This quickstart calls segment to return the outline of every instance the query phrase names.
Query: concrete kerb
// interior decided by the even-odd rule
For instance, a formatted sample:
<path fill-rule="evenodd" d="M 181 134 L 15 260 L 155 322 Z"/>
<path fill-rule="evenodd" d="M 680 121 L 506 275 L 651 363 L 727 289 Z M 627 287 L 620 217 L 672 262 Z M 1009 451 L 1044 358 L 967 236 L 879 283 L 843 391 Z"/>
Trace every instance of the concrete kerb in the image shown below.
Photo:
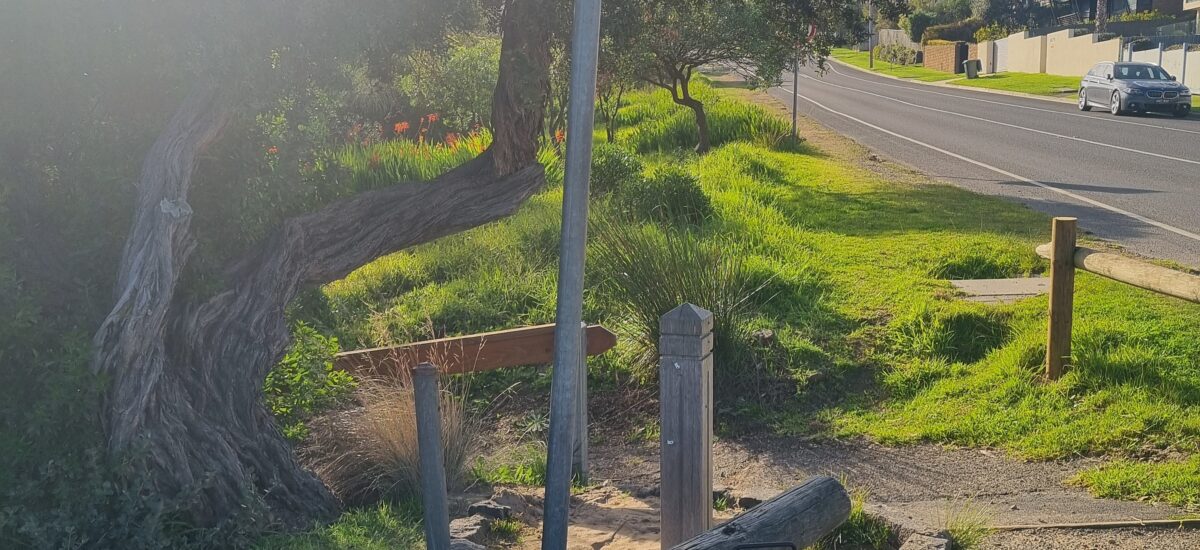
<path fill-rule="evenodd" d="M 914 79 L 902 78 L 873 71 L 849 64 L 831 57 L 829 60 L 841 66 L 861 72 L 895 80 L 923 85 L 961 90 L 971 90 L 996 95 L 1028 98 L 1059 103 L 1076 104 L 1076 99 L 1048 96 L 1003 90 L 956 85 L 949 82 L 962 80 L 966 78 L 956 78 L 938 82 L 927 82 Z M 1194 110 L 1188 118 L 1200 118 L 1200 111 Z"/>

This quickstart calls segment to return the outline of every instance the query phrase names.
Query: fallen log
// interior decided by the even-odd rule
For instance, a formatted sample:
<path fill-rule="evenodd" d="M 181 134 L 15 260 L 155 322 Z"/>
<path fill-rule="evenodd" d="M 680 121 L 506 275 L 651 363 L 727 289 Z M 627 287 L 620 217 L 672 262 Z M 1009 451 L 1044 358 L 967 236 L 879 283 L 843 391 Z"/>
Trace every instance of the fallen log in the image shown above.
<path fill-rule="evenodd" d="M 832 532 L 848 519 L 851 508 L 850 498 L 839 481 L 830 477 L 814 477 L 800 485 L 773 498 L 751 509 L 726 523 L 675 546 L 672 550 L 733 550 L 751 545 L 773 544 L 772 548 L 806 548 Z"/>

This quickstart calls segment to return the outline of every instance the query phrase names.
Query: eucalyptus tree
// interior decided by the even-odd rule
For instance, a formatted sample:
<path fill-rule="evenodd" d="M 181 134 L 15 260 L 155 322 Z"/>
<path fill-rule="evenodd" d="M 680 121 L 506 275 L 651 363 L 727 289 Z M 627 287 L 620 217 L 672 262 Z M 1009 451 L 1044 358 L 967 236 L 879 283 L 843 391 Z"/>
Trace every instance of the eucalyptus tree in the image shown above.
<path fill-rule="evenodd" d="M 247 141 L 244 127 L 294 91 L 346 73 L 346 67 L 437 44 L 449 31 L 487 24 L 473 0 L 126 0 L 19 0 L 7 4 L 0 28 L 5 53 L 0 59 L 0 210 L 9 213 L 0 232 L 16 235 L 0 246 L 13 252 L 13 277 L 46 299 L 39 312 L 91 310 L 70 322 L 94 328 L 90 366 L 105 384 L 99 414 L 105 450 L 114 458 L 137 456 L 144 471 L 143 497 L 169 499 L 188 495 L 190 520 L 212 526 L 243 509 L 248 497 L 263 503 L 273 523 L 301 528 L 336 513 L 337 501 L 316 477 L 300 466 L 263 403 L 263 380 L 289 347 L 285 309 L 300 292 L 341 277 L 382 255 L 491 221 L 514 212 L 545 180 L 536 156 L 548 86 L 549 47 L 555 3 L 550 0 L 506 0 L 498 25 L 502 35 L 498 76 L 491 98 L 492 145 L 481 156 L 426 183 L 405 182 L 356 194 L 341 190 L 325 199 L 283 208 L 267 199 L 305 193 L 302 182 L 269 193 L 228 183 L 248 179 L 227 169 L 245 155 L 261 155 L 260 144 Z M 243 210 L 259 229 L 237 228 L 239 221 L 225 217 L 240 200 L 256 206 Z M 222 232 L 239 241 L 202 247 L 205 231 Z"/>

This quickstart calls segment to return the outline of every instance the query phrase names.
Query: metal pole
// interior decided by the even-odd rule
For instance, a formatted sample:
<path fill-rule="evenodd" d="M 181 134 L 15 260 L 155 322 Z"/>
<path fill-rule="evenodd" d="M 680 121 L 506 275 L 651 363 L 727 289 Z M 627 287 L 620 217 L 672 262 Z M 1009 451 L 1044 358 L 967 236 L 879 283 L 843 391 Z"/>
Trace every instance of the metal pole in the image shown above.
<path fill-rule="evenodd" d="M 873 46 L 873 20 L 871 16 L 872 8 L 872 1 L 868 0 L 867 5 L 867 15 L 868 43 L 867 43 L 869 55 L 869 68 L 873 69 L 874 65 Z"/>
<path fill-rule="evenodd" d="M 601 0 L 576 0 L 572 33 L 570 88 L 566 161 L 557 299 L 553 377 L 552 381 L 542 550 L 566 550 L 573 446 L 572 437 L 579 369 L 578 365 L 582 352 L 581 337 L 582 307 L 590 170 L 600 26 Z"/>
<path fill-rule="evenodd" d="M 1164 51 L 1164 44 L 1160 41 L 1158 45 L 1158 66 L 1160 67 L 1162 66 Z"/>
<path fill-rule="evenodd" d="M 429 550 L 450 550 L 450 540 L 448 503 L 441 434 L 440 404 L 437 368 L 429 363 L 422 363 L 413 369 L 413 381 L 414 401 L 418 435 L 419 459 L 426 545 Z"/>
<path fill-rule="evenodd" d="M 799 52 L 797 52 L 793 68 L 793 74 L 792 85 L 793 83 L 792 98 L 791 129 L 791 135 L 794 141 L 798 137 L 797 130 L 797 116 L 798 94 L 798 82 L 799 60 Z"/>
<path fill-rule="evenodd" d="M 588 373 L 587 352 L 587 322 L 580 323 L 581 331 L 580 357 L 578 364 L 578 383 L 576 387 L 576 403 L 574 423 L 573 456 L 572 470 L 575 478 L 582 484 L 587 484 L 590 476 L 588 442 L 588 424 L 587 377 Z"/>

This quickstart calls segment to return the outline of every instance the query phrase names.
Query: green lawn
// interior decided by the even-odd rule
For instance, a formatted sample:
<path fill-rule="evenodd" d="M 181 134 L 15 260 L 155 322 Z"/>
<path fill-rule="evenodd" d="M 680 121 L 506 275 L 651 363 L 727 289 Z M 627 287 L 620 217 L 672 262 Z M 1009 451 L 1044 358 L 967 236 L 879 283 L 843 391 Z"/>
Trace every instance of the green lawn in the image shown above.
<path fill-rule="evenodd" d="M 964 79 L 956 80 L 950 83 L 955 85 L 1018 92 L 1057 97 L 1069 97 L 1074 98 L 1080 83 L 1081 77 L 1044 74 L 1007 72 L 983 76 L 977 79 Z M 1200 96 L 1194 96 L 1192 101 L 1193 107 L 1200 108 Z"/>
<path fill-rule="evenodd" d="M 1014 203 L 894 172 L 886 176 L 853 160 L 867 156 L 846 140 L 837 151 L 790 145 L 763 109 L 745 102 L 745 90 L 700 85 L 715 129 L 714 151 L 699 157 L 684 146 L 694 137 L 689 116 L 662 92 L 631 92 L 621 115 L 620 143 L 637 148 L 644 175 L 679 172 L 694 176 L 710 216 L 699 222 L 667 217 L 673 210 L 654 206 L 696 202 L 693 191 L 676 186 L 650 189 L 648 179 L 626 178 L 593 199 L 585 319 L 612 327 L 620 337 L 617 349 L 591 362 L 590 386 L 596 393 L 654 389 L 653 326 L 661 303 L 695 302 L 719 312 L 716 372 L 717 426 L 726 433 L 767 428 L 785 436 L 864 436 L 892 445 L 928 442 L 1003 449 L 1017 457 L 1039 461 L 1098 455 L 1108 460 L 1076 480 L 1101 496 L 1200 503 L 1200 308 L 1081 272 L 1077 278 L 1074 366 L 1064 378 L 1049 384 L 1040 379 L 1045 333 L 1045 296 L 1000 306 L 958 301 L 946 279 L 1026 276 L 1046 270 L 1033 246 L 1048 239 L 1049 218 Z M 377 260 L 324 289 L 321 307 L 306 307 L 308 322 L 338 337 L 345 349 L 445 334 L 462 334 L 552 321 L 561 197 L 560 162 L 546 156 L 552 184 L 509 219 Z M 366 548 L 374 532 L 399 548 L 419 539 L 414 516 L 404 511 L 367 509 L 310 534 L 268 540 L 263 548 Z M 481 401 L 489 401 L 489 388 L 546 392 L 546 374 L 532 373 L 518 383 L 471 382 Z M 484 477 L 503 482 L 509 470 L 492 468 Z M 751 335 L 764 328 L 775 333 L 766 345 Z"/>
<path fill-rule="evenodd" d="M 925 68 L 920 65 L 896 65 L 876 59 L 874 63 L 874 69 L 869 69 L 869 60 L 867 52 L 861 52 L 845 49 L 834 49 L 831 56 L 838 60 L 851 65 L 883 74 L 902 78 L 928 82 L 944 81 L 962 77 L 962 75 L 952 74 Z"/>
<path fill-rule="evenodd" d="M 309 533 L 270 536 L 261 540 L 254 546 L 255 550 L 413 550 L 425 548 L 419 508 L 412 504 L 398 506 L 382 503 L 375 507 L 352 510 L 345 513 L 332 525 L 318 527 Z"/>
<path fill-rule="evenodd" d="M 983 76 L 977 79 L 965 79 L 956 81 L 951 84 L 964 86 L 1027 93 L 1031 94 L 1061 97 L 1074 97 L 1079 87 L 1081 78 L 1077 76 L 1066 76 L 1043 74 L 1006 72 Z"/>

